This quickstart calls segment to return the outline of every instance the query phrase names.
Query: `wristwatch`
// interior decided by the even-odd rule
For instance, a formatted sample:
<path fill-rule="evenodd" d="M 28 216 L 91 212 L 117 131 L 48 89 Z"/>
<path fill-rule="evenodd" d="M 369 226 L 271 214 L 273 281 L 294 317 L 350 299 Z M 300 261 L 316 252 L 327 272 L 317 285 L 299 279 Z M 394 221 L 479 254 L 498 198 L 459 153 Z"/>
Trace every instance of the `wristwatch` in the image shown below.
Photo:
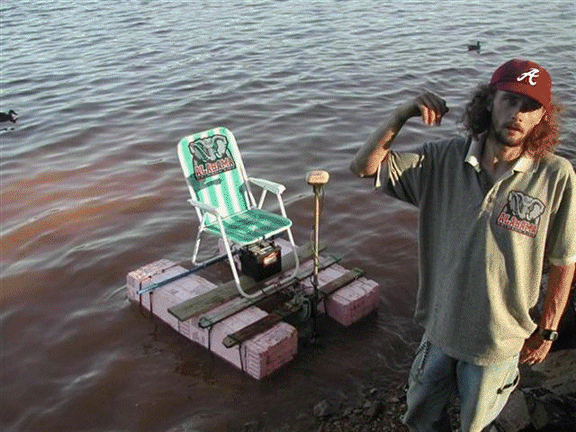
<path fill-rule="evenodd" d="M 554 340 L 558 339 L 559 333 L 555 330 L 538 328 L 538 334 L 545 340 L 552 341 L 556 341 Z"/>

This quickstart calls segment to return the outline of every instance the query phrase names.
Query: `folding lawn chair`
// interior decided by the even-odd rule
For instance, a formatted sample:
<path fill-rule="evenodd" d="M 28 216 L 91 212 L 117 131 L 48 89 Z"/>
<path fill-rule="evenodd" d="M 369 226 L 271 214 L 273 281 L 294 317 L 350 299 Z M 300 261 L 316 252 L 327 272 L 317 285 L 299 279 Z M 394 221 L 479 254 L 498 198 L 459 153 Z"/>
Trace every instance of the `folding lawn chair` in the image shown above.
<path fill-rule="evenodd" d="M 227 256 L 238 291 L 245 297 L 255 297 L 260 293 L 248 294 L 242 288 L 233 258 L 232 246 L 241 247 L 275 237 L 286 231 L 295 255 L 295 269 L 293 275 L 298 271 L 299 265 L 296 246 L 290 229 L 292 222 L 287 218 L 281 195 L 286 188 L 282 185 L 261 179 L 248 178 L 233 134 L 227 128 L 216 128 L 182 138 L 178 144 L 178 155 L 192 197 L 189 201 L 195 208 L 200 222 L 192 258 L 193 263 L 201 265 L 211 260 L 209 259 L 201 263 L 197 262 L 201 236 L 204 231 L 222 238 Z M 261 209 L 268 191 L 275 194 L 278 200 L 282 216 Z M 257 206 L 250 187 L 251 182 L 263 189 Z"/>

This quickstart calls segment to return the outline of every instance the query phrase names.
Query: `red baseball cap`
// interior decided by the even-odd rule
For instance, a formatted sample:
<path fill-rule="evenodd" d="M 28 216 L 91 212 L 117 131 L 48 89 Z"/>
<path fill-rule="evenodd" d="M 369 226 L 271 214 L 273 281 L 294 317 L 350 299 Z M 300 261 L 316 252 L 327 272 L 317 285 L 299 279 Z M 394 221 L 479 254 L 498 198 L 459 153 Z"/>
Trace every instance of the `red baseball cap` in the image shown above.
<path fill-rule="evenodd" d="M 543 68 L 537 64 L 531 61 L 518 59 L 514 59 L 505 63 L 496 69 L 491 78 L 490 85 L 495 87 L 496 89 L 524 95 L 538 102 L 549 112 L 551 108 L 551 78 L 548 72 Z"/>

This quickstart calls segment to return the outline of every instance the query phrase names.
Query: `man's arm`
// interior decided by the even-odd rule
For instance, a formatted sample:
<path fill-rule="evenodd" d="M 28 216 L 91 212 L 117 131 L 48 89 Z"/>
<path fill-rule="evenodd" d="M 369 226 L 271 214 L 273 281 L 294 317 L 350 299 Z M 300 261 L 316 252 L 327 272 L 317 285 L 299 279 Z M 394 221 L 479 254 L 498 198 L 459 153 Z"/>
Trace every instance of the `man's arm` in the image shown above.
<path fill-rule="evenodd" d="M 546 329 L 557 330 L 568 301 L 575 272 L 576 264 L 572 264 L 564 266 L 556 266 L 552 265 L 549 277 L 548 286 L 539 325 L 539 329 Z M 526 340 L 520 354 L 520 362 L 531 364 L 542 362 L 546 357 L 552 345 L 552 341 L 544 340 L 537 331 Z"/>
<path fill-rule="evenodd" d="M 380 165 L 387 155 L 390 146 L 404 124 L 410 117 L 421 116 L 424 123 L 428 125 L 439 125 L 443 116 L 448 110 L 445 101 L 432 93 L 425 93 L 412 101 L 396 109 L 390 119 L 379 127 L 366 143 L 362 146 L 353 159 L 350 166 L 351 171 L 359 177 L 370 177 L 375 175 Z"/>

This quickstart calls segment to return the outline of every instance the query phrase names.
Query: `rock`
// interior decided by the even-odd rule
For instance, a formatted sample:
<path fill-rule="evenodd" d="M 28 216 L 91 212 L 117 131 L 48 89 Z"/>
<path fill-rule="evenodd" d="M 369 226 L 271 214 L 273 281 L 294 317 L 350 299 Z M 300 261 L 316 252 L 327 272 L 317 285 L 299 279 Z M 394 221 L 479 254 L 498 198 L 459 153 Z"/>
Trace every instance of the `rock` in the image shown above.
<path fill-rule="evenodd" d="M 534 371 L 542 373 L 545 377 L 541 385 L 545 388 L 559 395 L 566 395 L 576 393 L 576 349 L 564 350 L 550 353 L 544 362 L 532 367 Z"/>
<path fill-rule="evenodd" d="M 500 414 L 497 421 L 499 428 L 495 429 L 503 432 L 517 432 L 529 426 L 531 422 L 531 418 L 529 413 L 525 395 L 522 391 L 518 390 L 512 393 L 505 407 Z"/>
<path fill-rule="evenodd" d="M 253 422 L 249 422 L 245 423 L 242 429 L 242 432 L 258 432 L 260 428 L 260 425 L 258 421 L 251 421 Z"/>
<path fill-rule="evenodd" d="M 532 424 L 536 430 L 543 430 L 566 431 L 573 432 L 576 424 L 576 399 L 574 398 L 560 396 L 544 388 L 530 390 L 526 392 L 527 402 L 532 420 Z"/>
<path fill-rule="evenodd" d="M 532 376 L 522 387 L 513 392 L 508 402 L 495 422 L 497 430 L 505 432 L 520 432 L 525 430 L 564 432 L 574 432 L 576 423 L 576 349 L 551 352 L 545 361 L 528 369 Z"/>
<path fill-rule="evenodd" d="M 313 410 L 315 418 L 322 419 L 330 415 L 331 411 L 331 408 L 329 403 L 327 400 L 323 400 L 315 406 Z"/>
<path fill-rule="evenodd" d="M 364 414 L 369 420 L 373 419 L 381 412 L 382 408 L 382 403 L 379 401 L 376 401 L 372 402 L 366 402 L 364 406 L 365 410 L 364 409 Z"/>

